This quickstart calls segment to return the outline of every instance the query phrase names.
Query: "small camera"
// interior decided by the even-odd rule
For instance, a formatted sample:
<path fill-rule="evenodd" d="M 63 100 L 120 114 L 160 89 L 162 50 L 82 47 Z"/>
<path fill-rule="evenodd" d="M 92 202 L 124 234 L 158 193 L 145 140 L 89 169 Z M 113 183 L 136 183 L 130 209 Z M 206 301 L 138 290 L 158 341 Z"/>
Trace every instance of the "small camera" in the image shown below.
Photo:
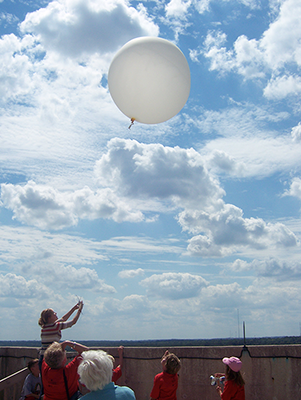
<path fill-rule="evenodd" d="M 222 377 L 217 378 L 213 375 L 211 375 L 210 378 L 211 386 L 213 386 L 217 385 L 217 381 L 218 381 L 223 385 L 225 381 L 225 376 L 220 376 Z"/>

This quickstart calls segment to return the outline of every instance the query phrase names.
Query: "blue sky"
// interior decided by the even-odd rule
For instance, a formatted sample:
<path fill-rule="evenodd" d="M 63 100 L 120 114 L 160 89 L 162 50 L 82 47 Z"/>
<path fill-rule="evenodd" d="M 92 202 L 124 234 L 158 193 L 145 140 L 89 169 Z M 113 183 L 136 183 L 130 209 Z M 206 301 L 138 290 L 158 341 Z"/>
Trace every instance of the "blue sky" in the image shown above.
<path fill-rule="evenodd" d="M 300 95 L 301 91 L 301 4 L 299 0 L 270 1 L 242 0 L 132 1 L 114 0 L 0 1 L 0 155 L 1 159 L 0 226 L 0 337 L 5 340 L 39 339 L 38 319 L 42 309 L 52 307 L 62 316 L 80 297 L 85 303 L 84 312 L 76 326 L 62 335 L 66 339 L 148 339 L 242 337 L 242 320 L 246 323 L 247 337 L 300 335 L 301 265 L 300 259 L 301 157 Z M 107 77 L 109 66 L 116 52 L 128 41 L 139 36 L 157 36 L 175 43 L 187 58 L 191 75 L 191 90 L 187 103 L 178 115 L 163 123 L 152 125 L 137 123 L 129 130 L 129 120 L 115 105 L 108 90 Z"/>

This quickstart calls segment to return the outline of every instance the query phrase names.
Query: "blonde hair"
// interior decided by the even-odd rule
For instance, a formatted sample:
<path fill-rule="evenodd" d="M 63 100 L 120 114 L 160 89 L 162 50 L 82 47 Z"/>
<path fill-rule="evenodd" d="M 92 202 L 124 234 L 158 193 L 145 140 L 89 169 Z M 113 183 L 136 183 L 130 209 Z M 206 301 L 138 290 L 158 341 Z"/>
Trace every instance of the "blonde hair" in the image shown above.
<path fill-rule="evenodd" d="M 113 363 L 112 358 L 109 354 L 104 351 L 100 350 L 90 350 L 82 353 L 82 357 L 83 359 L 78 368 L 78 373 L 80 376 L 80 382 L 84 384 L 90 391 L 102 390 L 106 385 L 110 383 L 112 379 L 112 375 Z"/>
<path fill-rule="evenodd" d="M 44 357 L 45 361 L 50 368 L 54 369 L 58 369 L 62 367 L 66 354 L 66 352 L 62 349 L 62 345 L 57 342 L 53 342 L 47 349 L 44 354 Z"/>
<path fill-rule="evenodd" d="M 42 327 L 47 324 L 49 317 L 52 315 L 53 311 L 53 310 L 49 308 L 44 310 L 41 313 L 40 317 L 38 321 L 38 324 Z"/>

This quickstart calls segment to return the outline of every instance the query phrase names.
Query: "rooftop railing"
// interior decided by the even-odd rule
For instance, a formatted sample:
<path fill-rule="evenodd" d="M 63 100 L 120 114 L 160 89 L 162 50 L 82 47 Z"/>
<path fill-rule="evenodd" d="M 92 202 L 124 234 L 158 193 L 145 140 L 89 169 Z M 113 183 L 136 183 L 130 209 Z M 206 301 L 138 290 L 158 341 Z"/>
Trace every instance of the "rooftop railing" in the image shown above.
<path fill-rule="evenodd" d="M 214 372 L 224 372 L 224 366 L 221 361 L 223 357 L 237 356 L 241 358 L 243 365 L 242 371 L 245 381 L 246 400 L 292 400 L 301 399 L 301 345 L 281 345 L 279 346 L 262 346 L 186 347 L 169 348 L 169 352 L 174 352 L 181 360 L 181 369 L 179 373 L 179 385 L 177 393 L 178 400 L 218 400 L 218 395 L 214 387 L 210 386 L 210 377 Z M 117 384 L 129 386 L 134 390 L 137 400 L 149 400 L 154 378 L 161 370 L 160 359 L 167 348 L 125 347 L 124 352 L 123 373 Z M 25 367 L 30 359 L 37 358 L 37 349 L 20 347 L 0 347 L 0 400 L 19 400 L 24 378 L 28 372 Z M 118 364 L 118 353 L 117 348 L 102 348 L 115 357 Z M 74 357 L 75 353 L 69 352 L 68 357 Z"/>

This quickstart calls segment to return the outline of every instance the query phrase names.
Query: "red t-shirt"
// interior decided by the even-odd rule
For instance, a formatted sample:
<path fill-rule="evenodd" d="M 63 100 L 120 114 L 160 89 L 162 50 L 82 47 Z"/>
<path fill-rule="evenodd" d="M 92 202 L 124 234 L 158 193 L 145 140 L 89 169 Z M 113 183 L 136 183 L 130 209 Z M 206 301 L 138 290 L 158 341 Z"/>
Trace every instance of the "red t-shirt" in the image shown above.
<path fill-rule="evenodd" d="M 155 376 L 153 388 L 151 392 L 150 397 L 153 399 L 176 400 L 176 393 L 178 386 L 178 375 L 176 374 L 170 374 L 166 372 L 163 372 Z"/>
<path fill-rule="evenodd" d="M 224 400 L 245 400 L 245 394 L 244 385 L 237 385 L 234 381 L 230 380 L 225 382 L 223 393 L 222 392 L 221 399 Z"/>
<path fill-rule="evenodd" d="M 67 396 L 63 373 L 63 368 L 57 369 L 51 369 L 43 359 L 42 370 L 42 378 L 44 393 L 44 400 L 68 400 Z M 82 357 L 77 356 L 68 364 L 64 368 L 67 381 L 68 385 L 69 396 L 71 397 L 78 389 L 78 381 L 79 377 L 77 371 L 78 366 Z"/>

